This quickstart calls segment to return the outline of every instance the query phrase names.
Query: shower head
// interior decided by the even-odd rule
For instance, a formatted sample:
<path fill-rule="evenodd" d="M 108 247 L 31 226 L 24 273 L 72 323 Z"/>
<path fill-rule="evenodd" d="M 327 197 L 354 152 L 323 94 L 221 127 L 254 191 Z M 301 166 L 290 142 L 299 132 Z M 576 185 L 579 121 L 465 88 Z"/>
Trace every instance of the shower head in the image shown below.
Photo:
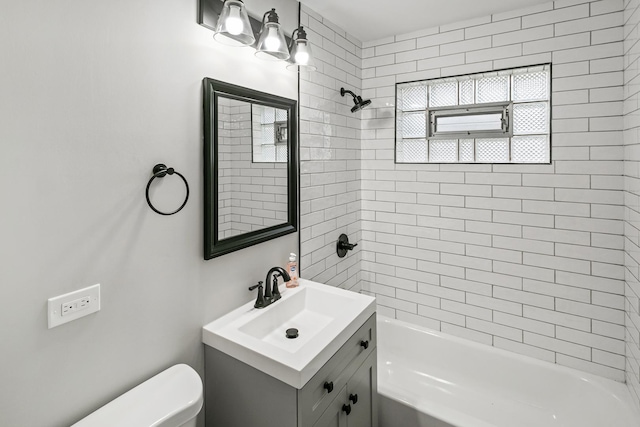
<path fill-rule="evenodd" d="M 344 97 L 346 93 L 350 94 L 353 98 L 354 103 L 355 105 L 351 108 L 351 112 L 354 113 L 358 111 L 371 104 L 371 100 L 363 100 L 361 96 L 359 96 L 355 95 L 352 91 L 341 88 L 340 90 L 340 94 Z"/>
<path fill-rule="evenodd" d="M 354 113 L 362 109 L 371 104 L 371 100 L 363 100 L 360 96 L 356 96 L 357 100 L 354 107 L 351 108 L 351 112 Z"/>

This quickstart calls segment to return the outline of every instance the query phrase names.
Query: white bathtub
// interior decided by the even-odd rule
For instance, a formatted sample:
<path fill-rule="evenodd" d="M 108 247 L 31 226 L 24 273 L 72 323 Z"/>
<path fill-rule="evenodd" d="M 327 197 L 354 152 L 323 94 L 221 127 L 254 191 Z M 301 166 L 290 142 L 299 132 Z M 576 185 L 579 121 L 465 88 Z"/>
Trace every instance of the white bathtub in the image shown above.
<path fill-rule="evenodd" d="M 379 316 L 378 321 L 378 383 L 380 427 L 640 427 L 640 416 L 625 385 L 585 373 L 419 327 Z"/>

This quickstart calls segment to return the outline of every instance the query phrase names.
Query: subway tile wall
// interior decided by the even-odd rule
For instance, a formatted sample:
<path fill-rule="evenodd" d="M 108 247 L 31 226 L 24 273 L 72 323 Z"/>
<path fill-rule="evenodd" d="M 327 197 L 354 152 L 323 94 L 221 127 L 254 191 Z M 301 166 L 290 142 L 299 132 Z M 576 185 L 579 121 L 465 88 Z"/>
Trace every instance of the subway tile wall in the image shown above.
<path fill-rule="evenodd" d="M 640 0 L 625 0 L 624 21 L 624 79 L 625 83 L 624 104 L 624 134 L 625 156 L 624 168 L 625 180 L 625 272 L 626 284 L 625 295 L 626 351 L 626 378 L 629 388 L 640 403 L 640 217 L 640 123 L 638 119 L 640 112 L 640 72 L 638 60 L 640 51 L 639 35 L 640 11 Z"/>
<path fill-rule="evenodd" d="M 372 108 L 363 110 L 361 165 L 362 289 L 377 296 L 379 313 L 473 340 L 625 382 L 625 306 L 623 154 L 623 45 L 624 1 L 559 0 L 521 10 L 364 43 L 362 47 L 362 95 L 373 100 Z M 396 83 L 538 64 L 553 63 L 552 98 L 552 165 L 403 165 L 394 163 L 394 108 Z"/>
<path fill-rule="evenodd" d="M 341 233 L 346 233 L 353 244 L 361 241 L 360 213 L 361 143 L 361 113 L 351 114 L 350 109 L 353 105 L 351 97 L 340 97 L 341 86 L 360 94 L 362 82 L 362 53 L 361 42 L 311 10 L 302 6 L 301 20 L 313 49 L 317 72 L 300 72 L 300 148 L 301 226 L 300 230 L 301 246 L 301 277 L 360 292 L 360 270 L 361 248 L 360 244 L 344 258 L 339 258 L 336 253 L 337 240 Z"/>

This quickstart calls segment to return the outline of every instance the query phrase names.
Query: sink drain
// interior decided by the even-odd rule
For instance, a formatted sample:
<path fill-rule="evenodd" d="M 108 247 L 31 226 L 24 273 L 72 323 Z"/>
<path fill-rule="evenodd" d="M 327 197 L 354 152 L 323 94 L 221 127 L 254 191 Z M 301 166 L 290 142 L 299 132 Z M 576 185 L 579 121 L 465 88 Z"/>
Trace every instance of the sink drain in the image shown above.
<path fill-rule="evenodd" d="M 298 337 L 299 336 L 299 332 L 298 329 L 294 328 L 291 328 L 286 330 L 286 337 L 289 339 L 294 339 Z"/>

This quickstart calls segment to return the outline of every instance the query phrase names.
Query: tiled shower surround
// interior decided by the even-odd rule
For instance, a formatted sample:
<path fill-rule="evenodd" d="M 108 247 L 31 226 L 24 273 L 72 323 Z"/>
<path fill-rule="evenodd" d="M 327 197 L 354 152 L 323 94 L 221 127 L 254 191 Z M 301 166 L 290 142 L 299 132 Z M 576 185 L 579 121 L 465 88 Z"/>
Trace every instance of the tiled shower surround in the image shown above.
<path fill-rule="evenodd" d="M 502 14 L 382 40 L 363 45 L 363 95 L 373 98 L 374 108 L 364 113 L 362 164 L 363 289 L 376 294 L 381 313 L 491 345 L 623 381 L 625 365 L 624 312 L 622 137 L 622 42 L 623 6 L 621 1 L 556 1 L 527 10 Z M 552 165 L 498 165 L 394 164 L 394 99 L 396 83 L 552 62 Z"/>
<path fill-rule="evenodd" d="M 640 107 L 639 85 L 640 73 L 638 60 L 640 50 L 639 35 L 640 13 L 640 0 L 625 1 L 625 23 L 624 30 L 625 72 L 624 76 L 625 86 L 624 125 L 625 163 L 624 171 L 625 175 L 625 261 L 626 295 L 625 306 L 627 371 L 626 376 L 627 383 L 640 402 L 640 239 L 640 162 L 640 123 L 638 119 Z"/>
<path fill-rule="evenodd" d="M 303 14 L 314 34 L 310 38 L 321 62 L 318 73 L 301 76 L 302 216 L 302 275 L 376 295 L 379 313 L 473 340 L 628 383 L 633 392 L 640 396 L 639 367 L 639 233 L 636 217 L 640 211 L 638 131 L 637 46 L 640 0 L 560 0 L 526 9 L 433 28 L 362 44 L 312 13 Z M 394 159 L 395 84 L 405 82 L 547 63 L 552 63 L 552 161 L 550 165 L 395 164 Z M 346 82 L 374 102 L 369 108 L 352 115 L 336 91 Z M 359 245 L 345 260 L 338 261 L 334 253 L 337 234 L 347 228 Z M 344 225 L 344 209 L 352 218 Z"/>
<path fill-rule="evenodd" d="M 339 88 L 344 87 L 359 94 L 361 90 L 361 43 L 303 5 L 301 19 L 312 45 L 317 71 L 309 73 L 301 73 L 300 88 L 301 230 L 301 269 L 303 277 L 358 291 L 360 290 L 360 258 L 362 243 L 344 258 L 339 258 L 336 253 L 337 239 L 341 233 L 347 234 L 351 242 L 359 243 L 361 239 L 360 215 L 361 123 L 359 114 L 351 114 L 350 109 L 353 105 L 351 96 L 341 97 Z"/>

